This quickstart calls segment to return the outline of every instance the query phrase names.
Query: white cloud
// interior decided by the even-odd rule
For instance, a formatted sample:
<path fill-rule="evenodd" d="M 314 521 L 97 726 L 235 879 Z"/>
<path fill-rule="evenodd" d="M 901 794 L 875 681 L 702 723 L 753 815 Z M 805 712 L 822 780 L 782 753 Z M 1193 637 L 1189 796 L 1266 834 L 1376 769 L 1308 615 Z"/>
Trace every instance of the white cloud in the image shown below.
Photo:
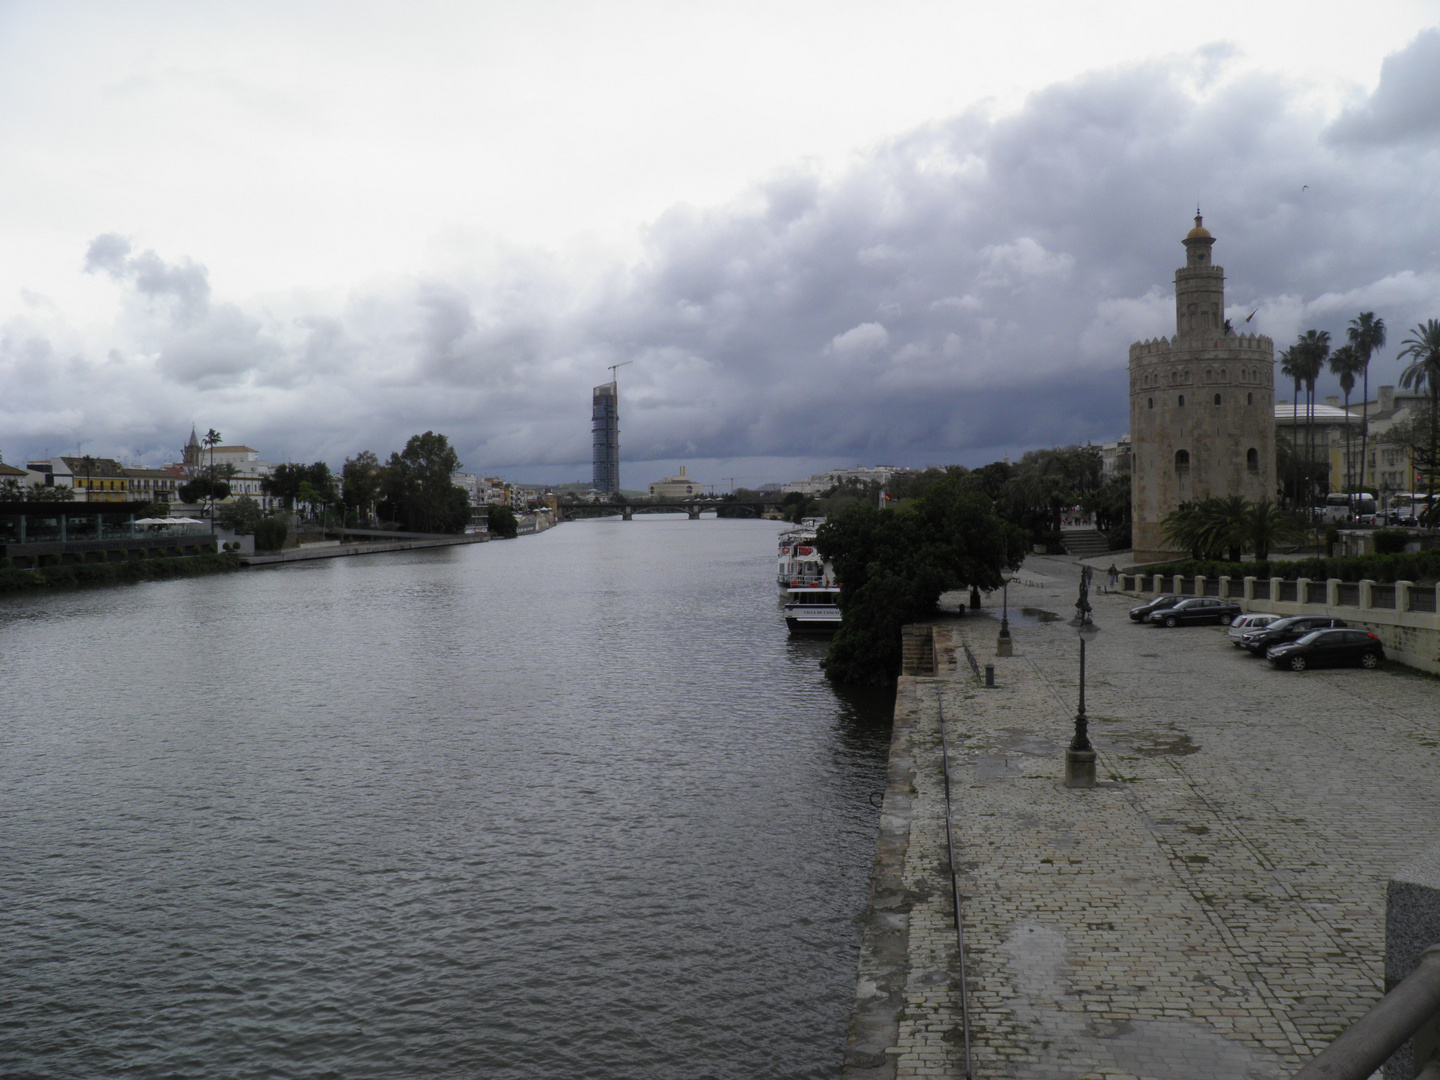
<path fill-rule="evenodd" d="M 867 321 L 833 337 L 830 350 L 843 359 L 850 360 L 867 358 L 883 350 L 889 344 L 890 336 L 882 324 Z"/>

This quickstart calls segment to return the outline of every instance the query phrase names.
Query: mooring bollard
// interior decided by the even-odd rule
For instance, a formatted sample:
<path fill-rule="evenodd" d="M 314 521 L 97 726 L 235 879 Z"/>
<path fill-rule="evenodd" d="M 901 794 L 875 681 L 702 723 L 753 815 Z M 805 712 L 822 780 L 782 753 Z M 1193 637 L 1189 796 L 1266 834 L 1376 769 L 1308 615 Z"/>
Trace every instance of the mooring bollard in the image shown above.
<path fill-rule="evenodd" d="M 994 676 L 995 669 L 993 664 L 985 664 L 985 686 L 992 688 L 995 686 Z"/>

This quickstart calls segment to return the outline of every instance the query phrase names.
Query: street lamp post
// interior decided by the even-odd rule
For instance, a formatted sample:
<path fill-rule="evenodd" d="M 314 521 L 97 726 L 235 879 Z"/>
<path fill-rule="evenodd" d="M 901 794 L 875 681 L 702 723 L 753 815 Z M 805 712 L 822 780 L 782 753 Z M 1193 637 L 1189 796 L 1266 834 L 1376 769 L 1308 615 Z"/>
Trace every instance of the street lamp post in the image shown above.
<path fill-rule="evenodd" d="M 1085 707 L 1085 652 L 1087 641 L 1093 640 L 1099 631 L 1091 619 L 1092 608 L 1088 600 L 1088 595 L 1092 571 L 1087 565 L 1082 571 L 1079 596 L 1076 606 L 1076 616 L 1068 624 L 1076 630 L 1080 643 L 1080 666 L 1078 711 L 1075 718 L 1075 732 L 1066 754 L 1065 786 L 1071 788 L 1094 788 L 1096 780 L 1096 753 L 1088 738 L 1088 720 Z"/>
<path fill-rule="evenodd" d="M 1002 622 L 997 641 L 997 656 L 1006 657 L 1013 655 L 1013 643 L 1008 624 L 1008 582 L 1013 579 L 1015 572 L 1011 567 L 1002 567 L 1001 572 L 1003 591 Z"/>

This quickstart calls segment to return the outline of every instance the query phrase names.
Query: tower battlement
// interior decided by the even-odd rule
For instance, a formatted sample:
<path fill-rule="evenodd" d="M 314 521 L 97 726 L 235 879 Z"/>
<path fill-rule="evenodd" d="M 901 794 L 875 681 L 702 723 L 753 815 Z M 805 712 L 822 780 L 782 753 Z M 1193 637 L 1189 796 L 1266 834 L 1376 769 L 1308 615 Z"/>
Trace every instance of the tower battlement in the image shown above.
<path fill-rule="evenodd" d="M 1181 358 L 1187 361 L 1228 358 L 1251 360 L 1273 360 L 1273 340 L 1262 334 L 1223 334 L 1197 338 L 1191 336 L 1183 339 L 1178 336 L 1171 338 L 1161 337 L 1132 343 L 1129 353 L 1131 366 L 1152 361 L 1170 361 Z"/>

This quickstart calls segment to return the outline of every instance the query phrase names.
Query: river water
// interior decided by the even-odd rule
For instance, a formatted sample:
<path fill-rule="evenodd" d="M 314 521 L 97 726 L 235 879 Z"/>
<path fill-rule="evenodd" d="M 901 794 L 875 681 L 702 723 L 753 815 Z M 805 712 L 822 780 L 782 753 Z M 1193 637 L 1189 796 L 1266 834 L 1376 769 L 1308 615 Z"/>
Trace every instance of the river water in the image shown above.
<path fill-rule="evenodd" d="M 820 1078 L 839 1074 L 888 737 L 888 701 L 841 699 L 820 677 L 821 643 L 788 640 L 774 589 L 775 523 L 663 517 L 569 523 L 536 537 L 434 551 L 328 560 L 198 579 L 0 600 L 0 1075 L 34 1077 Z"/>

